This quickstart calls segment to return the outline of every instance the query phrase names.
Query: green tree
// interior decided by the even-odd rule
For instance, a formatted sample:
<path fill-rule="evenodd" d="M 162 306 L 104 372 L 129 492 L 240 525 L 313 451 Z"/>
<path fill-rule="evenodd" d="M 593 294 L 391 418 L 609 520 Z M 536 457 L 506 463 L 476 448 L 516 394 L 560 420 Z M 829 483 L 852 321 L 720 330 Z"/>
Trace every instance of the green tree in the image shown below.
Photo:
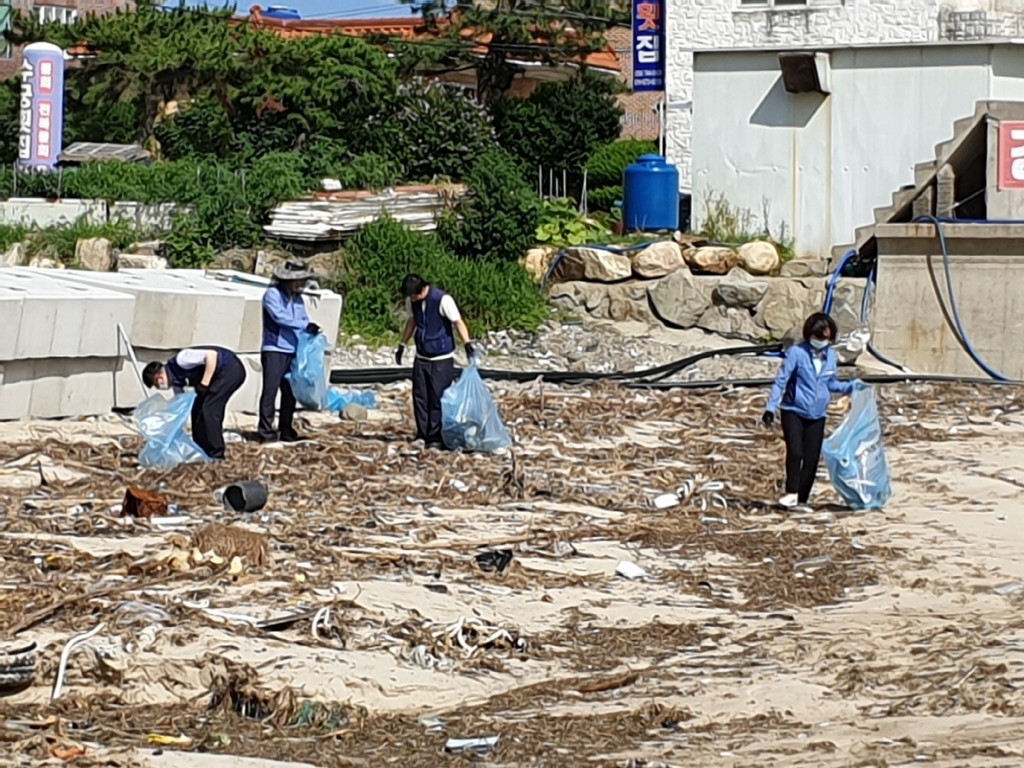
<path fill-rule="evenodd" d="M 518 261 L 534 242 L 539 216 L 539 200 L 522 175 L 516 161 L 504 151 L 496 148 L 479 157 L 468 179 L 469 191 L 459 202 L 455 215 L 442 221 L 439 234 L 453 251 L 464 258 Z"/>
<path fill-rule="evenodd" d="M 229 22 L 231 11 L 202 10 L 170 12 L 148 4 L 140 4 L 137 9 L 102 16 L 89 14 L 72 25 L 52 24 L 40 25 L 34 17 L 22 14 L 17 17 L 12 38 L 19 43 L 45 40 L 65 48 L 87 42 L 97 53 L 81 61 L 80 69 L 71 73 L 72 89 L 84 109 L 106 109 L 117 102 L 133 102 L 141 115 L 135 138 L 142 143 L 148 140 L 161 113 L 170 102 L 186 100 L 208 92 L 226 105 L 230 104 L 232 89 L 245 72 L 245 62 L 238 55 L 238 39 L 248 33 L 245 27 L 233 27 Z"/>
<path fill-rule="evenodd" d="M 491 110 L 499 144 L 534 172 L 538 164 L 547 169 L 564 170 L 574 173 L 582 169 L 594 151 L 619 137 L 623 110 L 616 99 L 616 83 L 605 77 L 586 73 L 567 81 L 541 84 L 527 99 L 504 97 L 492 103 Z"/>
<path fill-rule="evenodd" d="M 479 156 L 496 146 L 494 132 L 488 111 L 465 89 L 448 84 L 417 81 L 401 87 L 398 94 L 397 109 L 379 124 L 379 128 L 372 140 L 376 152 L 388 157 L 402 169 L 406 178 L 411 181 L 429 181 L 440 176 L 462 181 L 469 174 Z"/>

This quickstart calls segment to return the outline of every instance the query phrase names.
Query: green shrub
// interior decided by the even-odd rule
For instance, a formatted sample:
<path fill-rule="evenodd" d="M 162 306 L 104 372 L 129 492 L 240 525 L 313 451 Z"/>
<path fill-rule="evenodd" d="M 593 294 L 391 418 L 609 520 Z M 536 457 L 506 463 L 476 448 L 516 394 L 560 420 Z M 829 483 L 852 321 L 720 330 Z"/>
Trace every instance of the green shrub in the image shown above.
<path fill-rule="evenodd" d="M 616 139 L 620 134 L 623 111 L 617 100 L 617 84 L 609 78 L 592 74 L 584 74 L 566 81 L 542 84 L 526 99 L 508 96 L 494 102 L 490 107 L 499 144 L 535 175 L 538 164 L 547 169 L 566 170 L 572 173 L 580 171 L 598 148 Z"/>
<path fill-rule="evenodd" d="M 587 198 L 588 204 L 588 210 L 595 211 L 611 212 L 614 207 L 616 202 L 622 202 L 624 195 L 624 191 L 622 185 L 611 186 L 588 190 Z"/>
<path fill-rule="evenodd" d="M 22 235 L 26 245 L 26 252 L 29 257 L 40 256 L 57 259 L 65 264 L 74 264 L 76 245 L 79 240 L 94 238 L 106 238 L 114 248 L 123 249 L 144 238 L 147 233 L 140 233 L 128 222 L 108 222 L 101 224 L 94 224 L 82 217 L 73 223 L 42 229 L 34 229 Z"/>
<path fill-rule="evenodd" d="M 657 154 L 657 146 L 650 141 L 627 139 L 608 144 L 597 149 L 587 162 L 588 186 L 595 188 L 621 186 L 623 181 L 623 173 L 628 166 L 636 162 L 642 154 Z"/>
<path fill-rule="evenodd" d="M 591 210 L 600 211 L 610 211 L 615 201 L 623 199 L 623 175 L 626 168 L 637 161 L 641 155 L 657 153 L 657 147 L 652 142 L 629 139 L 615 142 L 599 148 L 591 157 L 587 164 L 588 205 Z"/>
<path fill-rule="evenodd" d="M 458 255 L 471 259 L 490 259 L 500 261 L 519 261 L 533 244 L 539 213 L 539 200 L 531 187 L 522 176 L 514 159 L 504 151 L 492 150 L 479 157 L 468 179 L 469 190 L 458 203 L 456 215 L 443 220 L 439 232 L 442 241 Z"/>
<path fill-rule="evenodd" d="M 547 307 L 543 296 L 518 263 L 498 263 L 461 259 L 449 252 L 437 237 L 413 231 L 390 218 L 382 218 L 366 227 L 347 243 L 335 287 L 345 292 L 346 300 L 343 322 L 346 333 L 359 335 L 374 341 L 392 340 L 404 325 L 404 301 L 400 294 L 400 282 L 407 272 L 416 272 L 432 283 L 450 292 L 460 305 L 472 334 L 476 336 L 501 328 L 536 329 L 547 317 Z"/>
<path fill-rule="evenodd" d="M 6 252 L 13 244 L 23 241 L 31 230 L 25 226 L 16 224 L 12 225 L 3 223 L 0 227 L 0 251 Z"/>
<path fill-rule="evenodd" d="M 552 245 L 581 245 L 607 238 L 611 233 L 597 222 L 580 215 L 571 200 L 554 199 L 544 201 L 541 208 L 540 220 L 536 234 L 536 240 L 541 243 Z"/>

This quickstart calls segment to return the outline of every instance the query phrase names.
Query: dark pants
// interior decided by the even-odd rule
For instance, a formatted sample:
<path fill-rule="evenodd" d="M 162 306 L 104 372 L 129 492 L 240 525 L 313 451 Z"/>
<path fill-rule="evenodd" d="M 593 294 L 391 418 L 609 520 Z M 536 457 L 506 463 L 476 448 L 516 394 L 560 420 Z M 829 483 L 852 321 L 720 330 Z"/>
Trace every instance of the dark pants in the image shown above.
<path fill-rule="evenodd" d="M 279 391 L 281 395 L 279 428 L 281 438 L 294 437 L 293 419 L 296 401 L 289 382 L 284 378 L 296 354 L 273 351 L 263 351 L 261 355 L 262 373 L 262 389 L 260 401 L 258 431 L 260 439 L 273 440 L 278 436 L 273 429 L 276 399 Z"/>
<path fill-rule="evenodd" d="M 223 428 L 226 407 L 231 397 L 244 383 L 246 376 L 244 365 L 237 359 L 233 359 L 214 374 L 206 394 L 201 396 L 197 395 L 191 412 L 192 434 L 194 440 L 210 458 L 224 458 L 225 448 Z"/>
<path fill-rule="evenodd" d="M 782 429 L 786 445 L 786 494 L 797 494 L 799 503 L 804 504 L 808 502 L 814 482 L 823 444 L 826 420 L 824 418 L 815 420 L 807 419 L 789 411 L 783 410 L 781 418 Z"/>
<path fill-rule="evenodd" d="M 454 358 L 435 361 L 428 361 L 416 358 L 413 368 L 413 403 L 418 438 L 429 444 L 437 444 L 442 443 L 441 399 L 444 392 L 451 385 L 454 378 Z"/>

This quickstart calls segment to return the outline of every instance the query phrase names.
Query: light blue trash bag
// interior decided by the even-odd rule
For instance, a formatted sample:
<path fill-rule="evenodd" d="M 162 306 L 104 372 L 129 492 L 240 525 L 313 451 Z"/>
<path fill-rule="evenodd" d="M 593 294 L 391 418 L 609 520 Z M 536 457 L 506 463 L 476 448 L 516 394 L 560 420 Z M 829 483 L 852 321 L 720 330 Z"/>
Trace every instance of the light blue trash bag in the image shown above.
<path fill-rule="evenodd" d="M 298 334 L 298 345 L 296 355 L 286 376 L 297 401 L 305 408 L 312 410 L 324 410 L 328 405 L 328 374 L 325 355 L 330 346 L 325 334 L 311 334 L 303 331 Z"/>
<path fill-rule="evenodd" d="M 208 457 L 186 432 L 186 428 L 196 396 L 192 391 L 176 395 L 169 399 L 157 393 L 141 403 L 134 411 L 134 421 L 145 443 L 139 454 L 139 462 L 142 467 L 167 470 L 182 464 L 208 461 Z"/>
<path fill-rule="evenodd" d="M 512 441 L 501 419 L 495 403 L 479 372 L 475 359 L 472 359 L 458 381 L 449 387 L 442 396 L 442 438 L 449 449 L 476 452 L 492 452 L 511 447 Z"/>
<path fill-rule="evenodd" d="M 891 496 L 891 478 L 883 444 L 882 432 L 875 395 L 870 387 L 860 385 L 853 391 L 851 409 L 837 429 L 824 442 L 824 457 L 834 487 L 842 498 L 851 508 L 861 510 L 883 508 Z"/>
<path fill-rule="evenodd" d="M 327 404 L 326 409 L 331 412 L 340 412 L 346 407 L 351 404 L 357 404 L 369 409 L 376 409 L 376 397 L 374 392 L 344 392 L 336 388 L 329 388 L 327 395 Z"/>

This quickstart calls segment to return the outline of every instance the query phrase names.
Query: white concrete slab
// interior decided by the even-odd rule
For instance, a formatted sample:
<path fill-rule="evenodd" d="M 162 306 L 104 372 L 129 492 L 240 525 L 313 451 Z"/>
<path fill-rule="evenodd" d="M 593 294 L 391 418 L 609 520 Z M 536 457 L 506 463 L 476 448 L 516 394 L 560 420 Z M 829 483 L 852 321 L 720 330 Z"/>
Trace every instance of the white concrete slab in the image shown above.
<path fill-rule="evenodd" d="M 131 340 L 138 346 L 171 350 L 204 344 L 223 346 L 232 349 L 238 349 L 244 323 L 244 298 L 237 292 L 204 278 L 184 276 L 179 270 L 131 270 L 117 273 L 69 272 L 68 278 L 86 285 L 101 287 L 135 296 L 135 311 Z"/>
<path fill-rule="evenodd" d="M 0 325 L 5 331 L 0 340 L 0 360 L 39 359 L 54 357 L 115 357 L 118 353 L 117 324 L 121 324 L 131 334 L 134 311 L 134 299 L 129 295 L 100 287 L 84 285 L 64 277 L 73 272 L 25 268 L 0 269 Z M 20 311 L 14 308 L 20 302 Z"/>

